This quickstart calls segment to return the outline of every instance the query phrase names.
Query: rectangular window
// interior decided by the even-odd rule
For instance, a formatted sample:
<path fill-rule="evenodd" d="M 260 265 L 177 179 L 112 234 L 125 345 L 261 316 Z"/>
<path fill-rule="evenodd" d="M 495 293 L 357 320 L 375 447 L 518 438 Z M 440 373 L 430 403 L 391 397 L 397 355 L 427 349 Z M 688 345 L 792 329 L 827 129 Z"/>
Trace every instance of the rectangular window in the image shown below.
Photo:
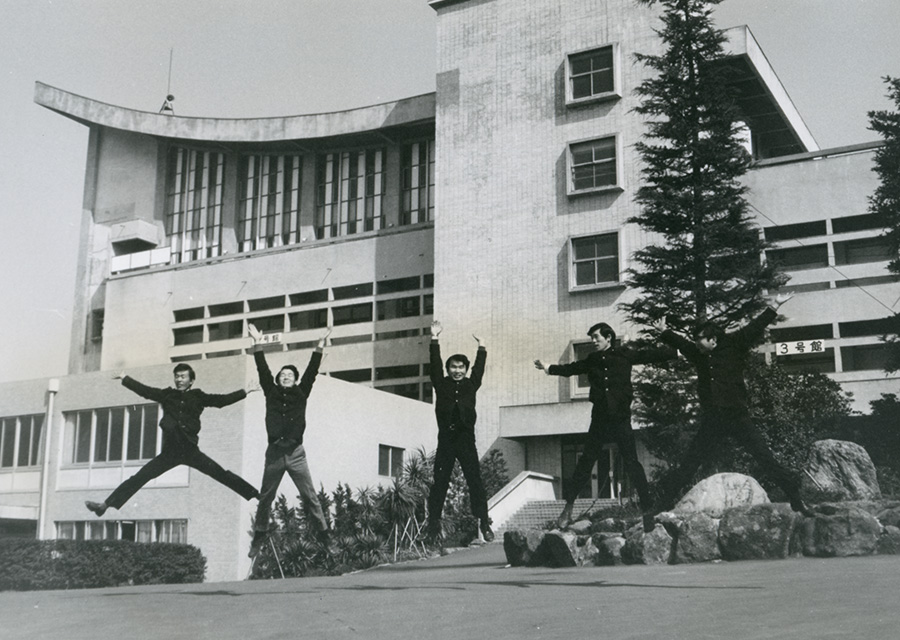
<path fill-rule="evenodd" d="M 826 348 L 824 352 L 799 354 L 782 356 L 777 356 L 777 363 L 789 372 L 801 373 L 805 372 L 828 373 L 834 373 L 836 369 L 833 348 Z"/>
<path fill-rule="evenodd" d="M 215 342 L 218 340 L 230 340 L 237 338 L 243 337 L 244 333 L 244 320 L 233 320 L 230 322 L 214 322 L 207 325 L 209 329 L 209 342 Z"/>
<path fill-rule="evenodd" d="M 248 307 L 250 312 L 262 311 L 267 310 L 282 308 L 285 306 L 285 300 L 284 296 L 275 296 L 271 297 L 248 300 Z"/>
<path fill-rule="evenodd" d="M 383 225 L 382 204 L 384 189 L 384 150 L 379 148 L 365 150 L 323 154 L 317 158 L 317 189 L 315 225 L 317 239 L 344 236 L 381 229 Z"/>
<path fill-rule="evenodd" d="M 888 349 L 886 344 L 871 344 L 845 347 L 841 347 L 842 367 L 843 371 L 883 370 L 888 361 Z"/>
<path fill-rule="evenodd" d="M 859 278 L 840 280 L 835 281 L 835 288 L 860 287 L 888 284 L 892 284 L 897 282 L 897 276 L 889 275 L 887 276 L 876 276 L 863 278 Z"/>
<path fill-rule="evenodd" d="M 90 318 L 90 340 L 93 342 L 98 342 L 102 341 L 104 321 L 104 309 L 99 309 L 97 310 L 92 310 Z"/>
<path fill-rule="evenodd" d="M 288 317 L 289 321 L 290 331 L 299 331 L 323 328 L 327 327 L 328 315 L 327 309 L 312 309 L 312 310 L 290 313 Z"/>
<path fill-rule="evenodd" d="M 767 260 L 774 263 L 787 270 L 798 270 L 828 267 L 828 248 L 826 244 L 814 245 L 781 249 L 775 249 L 766 251 Z"/>
<path fill-rule="evenodd" d="M 423 315 L 433 315 L 434 303 L 434 294 L 427 294 L 423 296 Z"/>
<path fill-rule="evenodd" d="M 178 263 L 218 256 L 221 252 L 222 216 L 225 156 L 220 153 L 179 148 L 173 148 L 169 154 L 167 165 L 166 231 L 173 263 Z"/>
<path fill-rule="evenodd" d="M 19 468 L 39 465 L 42 458 L 40 445 L 44 415 L 39 414 L 33 415 L 13 416 L 0 419 L 0 468 Z"/>
<path fill-rule="evenodd" d="M 834 243 L 835 265 L 846 265 L 886 261 L 891 258 L 890 247 L 886 239 L 882 237 L 873 237 Z"/>
<path fill-rule="evenodd" d="M 57 539 L 78 540 L 126 540 L 134 542 L 153 542 L 187 544 L 187 520 L 130 520 L 126 521 L 107 520 L 103 521 L 60 521 L 56 522 Z"/>
<path fill-rule="evenodd" d="M 887 222 L 882 215 L 875 214 L 861 214 L 863 215 L 847 216 L 832 219 L 832 231 L 834 234 L 874 229 L 883 229 L 887 226 Z"/>
<path fill-rule="evenodd" d="M 336 326 L 372 321 L 373 309 L 372 303 L 363 303 L 358 304 L 332 308 L 333 324 Z"/>
<path fill-rule="evenodd" d="M 380 385 L 375 387 L 377 390 L 385 392 L 415 400 L 419 400 L 419 389 L 420 385 L 417 383 L 408 383 L 402 384 Z"/>
<path fill-rule="evenodd" d="M 405 291 L 416 290 L 420 288 L 420 279 L 418 275 L 410 277 L 378 281 L 376 287 L 377 294 L 385 294 L 396 293 Z"/>
<path fill-rule="evenodd" d="M 258 329 L 264 333 L 279 333 L 284 331 L 285 323 L 284 314 L 278 314 L 278 315 L 250 318 L 248 319 L 248 323 L 255 325 L 257 329 Z"/>
<path fill-rule="evenodd" d="M 335 378 L 349 382 L 368 382 L 372 380 L 372 373 L 371 369 L 367 368 L 365 369 L 361 369 L 337 371 L 332 372 L 331 376 Z"/>
<path fill-rule="evenodd" d="M 379 475 L 399 478 L 402 474 L 404 449 L 381 444 L 379 446 Z"/>
<path fill-rule="evenodd" d="M 157 430 L 158 404 L 147 404 L 79 411 L 65 414 L 66 426 L 65 444 L 68 449 L 65 459 L 72 463 L 118 463 L 124 460 L 144 460 L 154 457 L 157 452 Z"/>
<path fill-rule="evenodd" d="M 567 90 L 567 103 L 571 104 L 604 98 L 618 96 L 616 85 L 616 51 L 614 45 L 608 45 L 602 47 L 583 52 L 568 54 L 567 59 L 568 85 Z"/>
<path fill-rule="evenodd" d="M 787 342 L 822 339 L 830 339 L 834 337 L 832 324 L 822 324 L 820 325 L 815 325 L 775 328 L 769 330 L 770 337 L 772 342 Z"/>
<path fill-rule="evenodd" d="M 840 336 L 846 338 L 851 337 L 876 336 L 898 333 L 898 328 L 897 321 L 892 317 L 887 317 L 883 318 L 838 323 Z"/>
<path fill-rule="evenodd" d="M 232 302 L 230 303 L 225 303 L 209 305 L 209 313 L 210 317 L 216 317 L 228 315 L 240 314 L 244 312 L 244 306 L 243 302 Z"/>
<path fill-rule="evenodd" d="M 435 147 L 433 139 L 402 146 L 401 154 L 401 198 L 400 225 L 407 225 L 434 220 L 435 187 Z"/>
<path fill-rule="evenodd" d="M 328 299 L 328 289 L 319 289 L 321 290 L 310 291 L 292 294 L 289 297 L 291 307 L 292 306 L 300 306 L 317 303 L 326 302 Z"/>
<path fill-rule="evenodd" d="M 198 320 L 204 318 L 204 306 L 191 308 L 174 310 L 173 313 L 175 322 L 181 322 L 194 320 Z"/>
<path fill-rule="evenodd" d="M 619 283 L 619 266 L 618 233 L 605 234 L 575 238 L 570 238 L 571 274 L 570 282 L 576 287 L 585 287 L 599 285 Z"/>
<path fill-rule="evenodd" d="M 340 300 L 371 296 L 373 292 L 373 284 L 371 282 L 359 284 L 336 287 L 332 289 L 334 300 Z"/>
<path fill-rule="evenodd" d="M 401 318 L 414 317 L 420 315 L 420 296 L 407 297 L 388 300 L 381 300 L 376 303 L 378 320 L 387 320 Z"/>
<path fill-rule="evenodd" d="M 791 224 L 763 228 L 766 241 L 779 241 L 809 237 L 826 235 L 826 224 L 825 220 L 821 220 L 811 222 Z"/>
<path fill-rule="evenodd" d="M 178 346 L 201 343 L 203 342 L 203 325 L 199 326 L 179 328 L 173 329 L 174 345 Z"/>
<path fill-rule="evenodd" d="M 417 363 L 410 365 L 400 365 L 377 367 L 375 370 L 375 380 L 381 380 L 415 377 L 420 376 L 420 367 Z"/>
<path fill-rule="evenodd" d="M 300 241 L 299 221 L 300 217 L 300 189 L 302 177 L 302 155 L 249 155 L 241 158 L 240 165 L 241 190 L 238 211 L 237 231 L 239 248 L 242 252 L 294 244 Z"/>
<path fill-rule="evenodd" d="M 584 193 L 609 189 L 618 187 L 617 148 L 617 143 L 615 135 L 605 138 L 570 144 L 568 148 L 569 181 L 568 190 L 570 194 Z"/>

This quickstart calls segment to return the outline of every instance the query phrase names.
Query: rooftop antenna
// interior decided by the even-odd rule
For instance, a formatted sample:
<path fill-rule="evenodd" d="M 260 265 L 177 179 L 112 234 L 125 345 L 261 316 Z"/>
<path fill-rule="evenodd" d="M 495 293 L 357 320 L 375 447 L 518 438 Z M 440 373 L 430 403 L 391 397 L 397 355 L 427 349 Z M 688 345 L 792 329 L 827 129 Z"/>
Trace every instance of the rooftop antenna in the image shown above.
<path fill-rule="evenodd" d="M 170 48 L 170 54 L 166 97 L 160 109 L 159 113 L 165 115 L 174 115 L 174 110 L 172 104 L 175 98 L 171 93 L 171 80 L 172 70 L 173 48 Z"/>

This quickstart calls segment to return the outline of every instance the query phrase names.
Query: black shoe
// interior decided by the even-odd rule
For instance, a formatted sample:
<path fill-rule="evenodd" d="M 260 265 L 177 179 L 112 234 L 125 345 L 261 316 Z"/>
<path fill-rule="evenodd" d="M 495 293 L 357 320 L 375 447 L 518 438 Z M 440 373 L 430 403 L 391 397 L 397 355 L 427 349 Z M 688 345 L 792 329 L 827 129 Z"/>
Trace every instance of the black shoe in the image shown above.
<path fill-rule="evenodd" d="M 481 527 L 481 531 L 484 541 L 487 543 L 491 543 L 495 538 L 494 534 L 490 526 L 491 525 L 484 525 Z"/>
<path fill-rule="evenodd" d="M 792 509 L 796 512 L 800 513 L 806 517 L 815 517 L 815 512 L 798 496 L 797 496 L 790 499 L 790 505 Z"/>
<path fill-rule="evenodd" d="M 268 538 L 268 532 L 264 530 L 256 530 L 254 533 L 249 552 L 247 557 L 255 558 L 263 547 Z"/>
<path fill-rule="evenodd" d="M 91 501 L 85 501 L 85 506 L 99 517 L 104 515 L 108 507 L 105 503 L 99 503 Z"/>
<path fill-rule="evenodd" d="M 559 516 L 556 523 L 556 527 L 561 530 L 565 529 L 571 522 L 574 504 L 572 503 L 566 503 L 565 507 Z"/>
<path fill-rule="evenodd" d="M 441 542 L 443 537 L 441 523 L 440 521 L 429 521 L 425 528 L 425 542 L 431 544 L 437 544 Z"/>

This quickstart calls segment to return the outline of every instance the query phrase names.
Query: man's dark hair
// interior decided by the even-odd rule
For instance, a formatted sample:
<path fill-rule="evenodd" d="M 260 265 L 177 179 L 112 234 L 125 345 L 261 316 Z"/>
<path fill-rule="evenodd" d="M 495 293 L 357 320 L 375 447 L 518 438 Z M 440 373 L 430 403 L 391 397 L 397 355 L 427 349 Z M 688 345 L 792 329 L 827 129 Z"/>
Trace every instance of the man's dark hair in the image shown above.
<path fill-rule="evenodd" d="M 696 341 L 702 338 L 710 339 L 714 337 L 717 341 L 721 340 L 724 335 L 724 330 L 718 324 L 708 321 L 697 326 L 693 336 Z"/>
<path fill-rule="evenodd" d="M 447 372 L 449 372 L 450 363 L 454 361 L 462 363 L 465 367 L 466 371 L 468 371 L 470 364 L 469 358 L 463 354 L 455 354 L 447 358 L 445 365 Z"/>
<path fill-rule="evenodd" d="M 190 365 L 183 363 L 179 363 L 174 367 L 173 371 L 173 375 L 178 373 L 182 371 L 187 371 L 192 382 L 195 380 L 196 375 L 194 371 Z"/>
<path fill-rule="evenodd" d="M 591 326 L 587 333 L 588 336 L 592 336 L 595 331 L 599 330 L 602 337 L 603 337 L 610 342 L 610 346 L 614 346 L 616 335 L 615 331 L 611 327 L 611 326 L 604 322 L 600 322 Z"/>
<path fill-rule="evenodd" d="M 287 369 L 293 372 L 295 379 L 295 384 L 299 383 L 299 373 L 297 368 L 293 365 L 288 364 L 284 366 L 280 369 L 278 373 L 275 378 L 277 382 L 278 377 L 283 370 Z"/>

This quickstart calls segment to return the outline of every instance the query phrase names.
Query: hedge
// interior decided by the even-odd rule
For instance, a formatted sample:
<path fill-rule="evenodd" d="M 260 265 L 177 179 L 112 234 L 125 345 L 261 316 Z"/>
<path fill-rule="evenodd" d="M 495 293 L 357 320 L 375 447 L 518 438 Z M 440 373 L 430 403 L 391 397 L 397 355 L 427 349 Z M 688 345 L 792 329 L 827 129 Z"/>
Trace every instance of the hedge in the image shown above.
<path fill-rule="evenodd" d="M 158 543 L 138 543 L 120 540 L 77 541 L 62 540 L 0 539 L 0 590 L 34 590 L 112 587 L 125 585 L 195 583 L 204 581 L 206 561 L 198 548 L 184 544 Z"/>

